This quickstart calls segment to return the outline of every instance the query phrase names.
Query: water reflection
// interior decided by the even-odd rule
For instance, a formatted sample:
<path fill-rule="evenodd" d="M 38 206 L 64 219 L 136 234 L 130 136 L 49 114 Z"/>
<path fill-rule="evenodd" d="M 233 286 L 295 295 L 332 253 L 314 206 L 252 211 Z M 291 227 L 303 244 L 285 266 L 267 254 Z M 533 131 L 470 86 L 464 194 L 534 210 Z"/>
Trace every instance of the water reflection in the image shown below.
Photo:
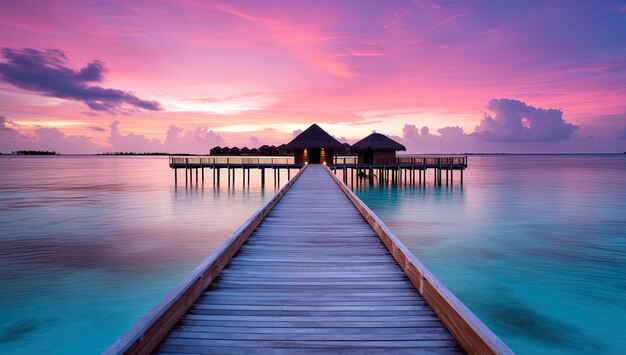
<path fill-rule="evenodd" d="M 97 353 L 103 350 L 147 311 L 180 280 L 217 247 L 270 196 L 278 189 L 273 185 L 260 186 L 260 177 L 253 170 L 249 184 L 243 185 L 239 174 L 231 187 L 224 183 L 214 187 L 211 174 L 205 173 L 205 181 L 181 186 L 175 186 L 173 172 L 168 167 L 167 158 L 153 157 L 92 157 L 70 156 L 42 157 L 3 157 L 0 163 L 0 247 L 0 353 L 46 353 L 52 348 L 61 353 Z"/>
<path fill-rule="evenodd" d="M 626 220 L 623 215 L 626 210 L 626 159 L 623 155 L 603 156 L 489 156 L 471 157 L 463 186 L 392 187 L 375 184 L 364 184 L 354 188 L 357 193 L 392 229 L 403 241 L 448 287 L 517 352 L 531 354 L 586 353 L 595 348 L 605 353 L 620 353 L 626 345 L 626 339 L 620 335 L 623 328 L 623 311 L 626 307 Z"/>

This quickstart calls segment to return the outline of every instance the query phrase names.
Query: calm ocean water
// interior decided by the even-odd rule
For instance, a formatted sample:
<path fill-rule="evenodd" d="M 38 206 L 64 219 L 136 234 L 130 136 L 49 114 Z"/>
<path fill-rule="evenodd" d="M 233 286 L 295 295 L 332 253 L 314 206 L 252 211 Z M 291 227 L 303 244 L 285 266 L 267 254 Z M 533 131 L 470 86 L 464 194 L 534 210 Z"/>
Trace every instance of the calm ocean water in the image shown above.
<path fill-rule="evenodd" d="M 454 186 L 396 187 L 366 184 L 355 189 L 361 198 L 386 222 L 407 245 L 465 304 L 518 353 L 623 353 L 626 343 L 624 323 L 626 304 L 626 156 L 472 156 L 463 187 L 455 180 Z M 208 173 L 204 185 L 185 187 L 184 181 L 176 189 L 165 157 L 0 157 L 0 353 L 100 353 L 138 319 L 215 248 L 277 189 L 271 184 L 261 189 L 258 176 L 252 176 L 250 186 L 244 186 L 239 175 L 234 185 L 223 184 L 215 190 Z"/>

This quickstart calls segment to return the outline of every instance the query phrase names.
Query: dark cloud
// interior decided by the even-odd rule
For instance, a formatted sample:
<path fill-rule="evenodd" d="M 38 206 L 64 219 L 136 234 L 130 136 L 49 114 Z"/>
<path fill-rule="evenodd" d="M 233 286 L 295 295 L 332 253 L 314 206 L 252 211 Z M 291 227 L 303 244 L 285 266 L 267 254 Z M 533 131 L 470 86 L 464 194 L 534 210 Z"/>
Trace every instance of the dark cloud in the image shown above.
<path fill-rule="evenodd" d="M 7 61 L 0 64 L 0 76 L 5 81 L 14 85 L 19 88 L 36 92 L 51 97 L 80 101 L 93 110 L 113 112 L 125 105 L 148 110 L 160 110 L 160 104 L 155 101 L 142 100 L 129 92 L 116 89 L 105 88 L 89 84 L 95 82 L 101 82 L 107 70 L 103 62 L 99 61 L 94 61 L 77 71 L 66 66 L 68 58 L 63 51 L 53 49 L 42 51 L 28 48 L 24 49 L 3 48 L 1 54 Z"/>
<path fill-rule="evenodd" d="M 568 123 L 564 120 L 562 111 L 554 109 L 535 108 L 520 101 L 508 99 L 493 99 L 486 107 L 487 112 L 481 122 L 475 129 L 473 135 L 485 141 L 504 142 L 538 142 L 561 141 L 571 138 L 577 130 L 578 126 Z"/>
<path fill-rule="evenodd" d="M 86 128 L 89 130 L 99 132 L 105 132 L 106 130 L 105 128 L 97 126 L 91 126 Z"/>

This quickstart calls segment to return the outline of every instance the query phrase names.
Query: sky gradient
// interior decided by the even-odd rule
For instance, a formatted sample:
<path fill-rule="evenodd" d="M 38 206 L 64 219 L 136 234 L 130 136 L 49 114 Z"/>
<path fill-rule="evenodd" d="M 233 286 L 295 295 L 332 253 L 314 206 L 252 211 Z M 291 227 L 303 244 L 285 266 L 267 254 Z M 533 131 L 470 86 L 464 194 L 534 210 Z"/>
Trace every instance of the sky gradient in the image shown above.
<path fill-rule="evenodd" d="M 90 153 L 110 151 L 153 151 L 207 153 L 212 146 L 256 146 L 288 142 L 295 131 L 316 122 L 340 140 L 352 143 L 375 130 L 394 137 L 406 145 L 410 153 L 515 152 L 626 152 L 626 1 L 367 1 L 65 1 L 1 1 L 0 7 L 0 153 L 20 149 L 55 150 L 64 153 Z"/>

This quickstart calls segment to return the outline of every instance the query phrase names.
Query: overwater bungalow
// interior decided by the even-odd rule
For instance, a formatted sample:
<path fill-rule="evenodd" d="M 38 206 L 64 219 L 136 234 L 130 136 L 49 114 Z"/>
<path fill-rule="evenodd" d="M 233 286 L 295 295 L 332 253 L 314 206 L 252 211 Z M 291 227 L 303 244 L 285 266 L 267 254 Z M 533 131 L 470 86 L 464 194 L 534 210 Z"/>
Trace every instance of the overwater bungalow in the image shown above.
<path fill-rule="evenodd" d="M 383 164 L 392 162 L 396 157 L 396 151 L 406 151 L 406 147 L 401 144 L 382 134 L 378 133 L 373 133 L 351 146 L 351 151 L 358 154 L 358 164 Z"/>
<path fill-rule="evenodd" d="M 240 155 L 241 152 L 239 148 L 237 147 L 234 147 L 230 148 L 230 154 L 233 155 Z"/>
<path fill-rule="evenodd" d="M 332 165 L 337 151 L 342 149 L 342 144 L 316 124 L 313 124 L 287 144 L 286 148 L 294 152 L 294 156 L 295 164 L 321 164 Z"/>
<path fill-rule="evenodd" d="M 241 155 L 249 155 L 250 153 L 250 149 L 247 147 L 243 147 L 240 151 Z"/>
<path fill-rule="evenodd" d="M 218 155 L 222 154 L 222 148 L 218 146 L 211 148 L 210 150 L 210 154 L 213 155 Z"/>

